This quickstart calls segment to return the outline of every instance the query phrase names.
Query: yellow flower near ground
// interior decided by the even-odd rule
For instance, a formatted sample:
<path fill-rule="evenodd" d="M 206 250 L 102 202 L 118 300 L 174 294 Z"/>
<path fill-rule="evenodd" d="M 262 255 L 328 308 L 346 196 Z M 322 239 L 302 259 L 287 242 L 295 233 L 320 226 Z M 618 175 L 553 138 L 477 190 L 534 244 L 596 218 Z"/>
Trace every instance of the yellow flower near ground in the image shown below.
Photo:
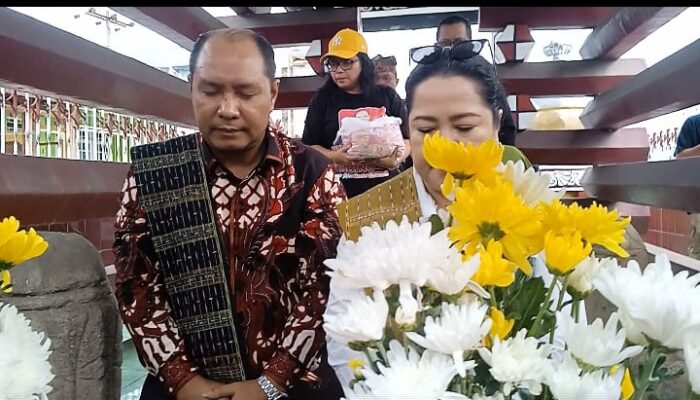
<path fill-rule="evenodd" d="M 448 232 L 450 240 L 456 243 L 457 247 L 465 252 L 464 256 L 468 259 L 492 240 L 499 242 L 502 246 L 505 257 L 513 262 L 527 274 L 531 274 L 532 268 L 527 258 L 539 252 L 542 248 L 542 232 L 538 214 L 535 209 L 527 205 L 520 196 L 515 194 L 510 183 L 498 178 L 493 185 L 486 186 L 477 181 L 471 190 L 460 188 L 456 189 L 456 199 L 447 209 L 454 217 L 454 221 Z"/>
<path fill-rule="evenodd" d="M 364 367 L 364 361 L 361 359 L 351 358 L 353 359 L 348 360 L 348 365 L 353 372 L 355 372 L 361 368 Z"/>
<path fill-rule="evenodd" d="M 558 199 L 546 204 L 541 204 L 539 208 L 542 220 L 544 231 L 554 231 L 559 234 L 570 235 L 575 231 L 579 231 L 583 239 L 587 242 L 600 245 L 621 257 L 627 257 L 630 255 L 620 246 L 625 240 L 625 229 L 630 222 L 630 217 L 621 219 L 617 210 L 610 211 L 605 207 L 594 202 L 591 206 L 585 208 L 576 203 L 567 206 L 558 201 Z"/>
<path fill-rule="evenodd" d="M 511 262 L 503 258 L 503 248 L 501 244 L 495 240 L 491 240 L 488 244 L 486 249 L 479 249 L 480 259 L 480 265 L 477 271 L 471 279 L 483 287 L 489 286 L 506 287 L 513 283 L 517 266 Z"/>
<path fill-rule="evenodd" d="M 548 231 L 544 239 L 544 248 L 546 263 L 549 270 L 555 275 L 565 275 L 571 272 L 582 261 L 591 253 L 592 249 L 590 242 L 583 241 L 580 231 L 576 231 L 571 234 L 558 234 L 553 231 Z"/>
<path fill-rule="evenodd" d="M 423 145 L 423 152 L 426 162 L 434 168 L 441 170 L 447 173 L 442 189 L 444 195 L 449 196 L 456 187 L 457 181 L 461 181 L 463 185 L 479 181 L 488 185 L 492 184 L 498 175 L 496 168 L 501 162 L 503 151 L 503 145 L 493 140 L 489 140 L 477 146 L 467 143 L 456 142 L 442 136 L 437 132 L 431 135 L 426 135 Z"/>
<path fill-rule="evenodd" d="M 5 270 L 1 272 L 0 273 L 0 293 L 12 294 L 12 290 L 11 286 L 7 286 L 11 284 L 11 276 L 9 270 Z"/>
<path fill-rule="evenodd" d="M 24 230 L 18 231 L 19 223 L 14 217 L 4 218 L 0 225 L 0 270 L 8 270 L 16 265 L 41 255 L 45 252 L 48 247 L 48 243 L 31 228 L 28 232 Z"/>
<path fill-rule="evenodd" d="M 490 347 L 490 338 L 497 338 L 501 340 L 505 340 L 512 329 L 514 325 L 514 319 L 507 320 L 502 312 L 495 307 L 491 307 L 491 312 L 490 316 L 492 323 L 490 330 L 489 337 L 487 341 L 487 347 Z"/>
<path fill-rule="evenodd" d="M 626 368 L 624 374 L 623 379 L 621 383 L 621 400 L 629 400 L 633 395 L 635 391 L 634 385 L 628 368 Z M 614 374 L 618 370 L 619 366 L 615 365 L 610 368 L 610 374 Z"/>

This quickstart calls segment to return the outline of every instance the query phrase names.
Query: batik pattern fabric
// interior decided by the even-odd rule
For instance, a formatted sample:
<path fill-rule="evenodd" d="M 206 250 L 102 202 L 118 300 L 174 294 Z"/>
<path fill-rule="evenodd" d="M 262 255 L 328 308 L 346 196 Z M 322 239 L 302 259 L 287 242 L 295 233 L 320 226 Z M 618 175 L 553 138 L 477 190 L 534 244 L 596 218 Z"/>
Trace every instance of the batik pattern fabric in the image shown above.
<path fill-rule="evenodd" d="M 214 157 L 206 144 L 196 134 L 203 161 L 203 167 L 217 236 L 211 239 L 219 242 L 233 321 L 246 379 L 253 379 L 265 372 L 286 388 L 322 386 L 330 370 L 326 365 L 322 316 L 327 300 L 329 284 L 322 261 L 333 257 L 340 234 L 335 208 L 346 196 L 327 160 L 318 153 L 270 128 L 266 142 L 264 159 L 247 177 L 240 179 L 234 176 Z M 191 297 L 195 304 L 180 301 L 169 292 L 168 277 L 183 269 L 182 282 L 195 275 L 185 265 L 192 262 L 200 264 L 200 249 L 194 248 L 178 256 L 172 271 L 165 271 L 164 252 L 155 250 L 153 233 L 155 224 L 170 224 L 173 217 L 154 220 L 141 204 L 144 196 L 132 169 L 122 190 L 122 203 L 117 217 L 115 249 L 117 273 L 117 296 L 124 321 L 132 335 L 139 357 L 150 373 L 158 377 L 170 393 L 174 393 L 196 373 L 208 375 L 201 355 L 227 348 L 229 338 L 186 340 L 178 318 L 181 308 L 221 311 L 224 293 L 208 291 L 209 296 Z M 173 215 L 191 222 L 188 229 L 202 221 L 202 215 L 185 217 L 180 215 L 187 210 L 181 206 Z M 224 319 L 210 319 L 199 328 L 206 331 L 223 323 Z M 182 168 L 169 179 L 183 179 Z M 178 234 L 178 243 L 195 239 Z M 235 381 L 238 377 L 224 378 L 220 381 Z"/>

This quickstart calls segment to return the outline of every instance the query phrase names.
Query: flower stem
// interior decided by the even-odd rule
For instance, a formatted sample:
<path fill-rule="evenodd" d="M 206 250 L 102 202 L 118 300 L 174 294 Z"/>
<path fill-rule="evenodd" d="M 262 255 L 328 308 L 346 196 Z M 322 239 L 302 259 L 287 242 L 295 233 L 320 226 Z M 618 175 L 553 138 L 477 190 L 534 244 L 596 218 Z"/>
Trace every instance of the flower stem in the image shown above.
<path fill-rule="evenodd" d="M 391 365 L 389 365 L 387 353 L 382 342 L 383 341 L 377 341 L 377 348 L 380 354 L 382 359 L 381 360 L 385 366 L 389 367 Z"/>
<path fill-rule="evenodd" d="M 652 346 L 649 351 L 649 354 L 646 361 L 645 366 L 640 377 L 635 386 L 635 390 L 633 400 L 643 400 L 646 392 L 650 386 L 654 378 L 653 375 L 657 362 L 662 354 L 662 350 L 657 346 Z"/>
<path fill-rule="evenodd" d="M 373 372 L 378 373 L 379 373 L 376 363 L 377 360 L 375 356 L 371 352 L 369 347 L 364 347 L 362 352 L 366 355 Z"/>
<path fill-rule="evenodd" d="M 577 300 L 573 302 L 571 309 L 572 317 L 577 324 L 579 321 L 579 312 L 580 300 Z"/>
<path fill-rule="evenodd" d="M 558 277 L 555 276 L 552 281 L 550 286 L 546 294 L 543 302 L 532 326 L 532 330 L 538 333 L 537 330 L 546 309 L 547 309 L 549 301 L 550 301 L 552 296 L 553 290 L 556 285 L 558 281 Z"/>
<path fill-rule="evenodd" d="M 570 274 L 569 274 L 564 277 L 564 278 L 560 292 L 556 310 L 561 311 L 562 306 L 567 287 Z M 554 340 L 554 334 L 555 330 L 553 328 L 549 336 L 549 343 L 552 344 Z"/>
<path fill-rule="evenodd" d="M 489 286 L 490 300 L 491 305 L 495 308 L 498 308 L 496 300 L 495 291 L 495 289 L 493 285 L 491 286 Z"/>

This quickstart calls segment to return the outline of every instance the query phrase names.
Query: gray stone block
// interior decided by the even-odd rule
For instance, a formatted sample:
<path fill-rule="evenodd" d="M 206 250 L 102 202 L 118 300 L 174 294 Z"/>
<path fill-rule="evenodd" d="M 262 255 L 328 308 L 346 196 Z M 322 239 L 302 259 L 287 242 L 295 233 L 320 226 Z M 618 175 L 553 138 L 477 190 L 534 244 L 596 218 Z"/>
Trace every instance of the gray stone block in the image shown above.
<path fill-rule="evenodd" d="M 12 270 L 13 296 L 1 299 L 15 306 L 30 319 L 32 329 L 45 332 L 51 343 L 52 354 L 49 359 L 55 377 L 51 383 L 53 390 L 49 395 L 50 400 L 98 399 L 118 400 L 120 396 L 121 374 L 121 323 L 116 300 L 109 286 L 104 268 L 96 250 L 84 237 L 75 234 L 40 232 L 50 246 L 45 254 Z"/>

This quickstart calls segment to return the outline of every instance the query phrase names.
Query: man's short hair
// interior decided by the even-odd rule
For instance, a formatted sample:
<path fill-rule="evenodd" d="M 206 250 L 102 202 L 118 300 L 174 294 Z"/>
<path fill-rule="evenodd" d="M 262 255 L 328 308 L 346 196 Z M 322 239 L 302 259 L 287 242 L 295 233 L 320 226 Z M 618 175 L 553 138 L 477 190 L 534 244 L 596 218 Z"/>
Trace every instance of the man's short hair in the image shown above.
<path fill-rule="evenodd" d="M 439 40 L 439 34 L 440 28 L 444 25 L 464 24 L 467 35 L 467 39 L 471 39 L 472 37 L 471 25 L 469 21 L 465 18 L 461 16 L 457 15 L 452 15 L 443 19 L 438 25 L 436 33 L 436 40 Z"/>
<path fill-rule="evenodd" d="M 190 75 L 194 75 L 198 60 L 203 47 L 210 38 L 217 36 L 224 36 L 232 39 L 240 36 L 248 38 L 254 41 L 258 48 L 264 61 L 265 69 L 265 74 L 270 80 L 274 80 L 276 71 L 276 67 L 273 48 L 267 39 L 261 35 L 251 30 L 246 29 L 228 28 L 224 28 L 209 31 L 199 35 L 193 46 L 190 56 L 189 63 Z"/>
<path fill-rule="evenodd" d="M 372 58 L 372 62 L 374 63 L 376 73 L 390 72 L 397 76 L 396 68 L 397 64 L 396 57 L 392 56 L 385 57 L 380 54 Z"/>

